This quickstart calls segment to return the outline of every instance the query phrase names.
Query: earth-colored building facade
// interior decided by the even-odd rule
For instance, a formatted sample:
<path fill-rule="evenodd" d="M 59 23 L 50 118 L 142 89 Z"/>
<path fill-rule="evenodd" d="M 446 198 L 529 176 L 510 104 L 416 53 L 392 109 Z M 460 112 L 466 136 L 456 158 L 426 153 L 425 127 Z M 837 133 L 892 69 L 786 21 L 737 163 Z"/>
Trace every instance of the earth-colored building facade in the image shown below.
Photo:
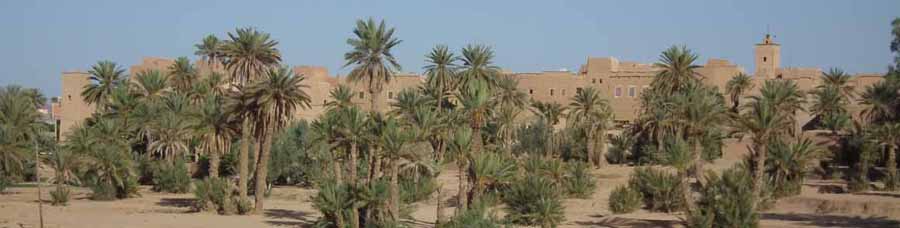
<path fill-rule="evenodd" d="M 599 90 L 604 98 L 608 100 L 618 122 L 631 122 L 636 118 L 640 105 L 639 97 L 649 86 L 654 77 L 661 69 L 652 64 L 622 61 L 612 57 L 588 57 L 586 62 L 577 72 L 559 71 L 548 71 L 532 73 L 505 73 L 519 80 L 519 89 L 524 92 L 532 99 L 538 101 L 568 104 L 578 90 L 589 87 L 593 87 Z M 817 68 L 784 68 L 780 67 L 781 53 L 781 46 L 773 41 L 767 34 L 762 42 L 754 46 L 754 88 L 748 95 L 756 94 L 766 80 L 794 80 L 802 90 L 809 91 L 817 86 L 823 71 Z M 325 67 L 315 66 L 297 66 L 292 68 L 295 74 L 306 77 L 304 82 L 308 87 L 306 91 L 311 97 L 311 108 L 297 111 L 296 118 L 314 119 L 324 112 L 326 103 L 330 101 L 329 92 L 341 84 L 345 84 L 351 87 L 355 94 L 354 101 L 364 108 L 368 107 L 367 91 L 364 83 L 350 83 L 345 77 L 331 76 Z M 74 126 L 92 114 L 93 107 L 84 103 L 80 93 L 83 87 L 89 83 L 88 74 L 81 72 L 64 72 L 62 78 L 62 95 L 59 105 L 61 109 L 59 119 L 62 138 Z M 739 73 L 744 73 L 744 69 L 726 60 L 711 58 L 696 70 L 704 82 L 718 88 L 724 93 L 725 84 Z M 404 89 L 418 87 L 425 81 L 423 76 L 412 74 L 398 74 L 390 83 L 386 84 L 382 92 L 379 107 L 387 109 L 394 96 Z M 171 59 L 149 57 L 143 59 L 141 64 L 131 66 L 128 72 L 132 75 L 142 71 L 153 70 L 167 71 L 168 67 L 175 62 Z M 873 84 L 882 79 L 881 75 L 867 74 L 853 76 L 851 82 L 859 93 L 865 86 Z M 221 66 L 212 67 L 199 60 L 196 64 L 200 75 L 216 70 L 221 70 Z M 798 119 L 802 124 L 812 119 L 808 113 L 799 113 Z M 855 111 L 861 109 L 854 102 L 849 109 Z"/>

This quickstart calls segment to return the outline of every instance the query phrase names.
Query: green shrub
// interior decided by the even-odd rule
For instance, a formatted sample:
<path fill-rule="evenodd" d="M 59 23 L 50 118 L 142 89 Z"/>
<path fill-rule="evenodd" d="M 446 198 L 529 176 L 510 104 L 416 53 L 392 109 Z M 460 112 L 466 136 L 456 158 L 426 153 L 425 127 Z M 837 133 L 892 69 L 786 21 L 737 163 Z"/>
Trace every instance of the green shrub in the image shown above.
<path fill-rule="evenodd" d="M 435 178 L 429 175 L 420 175 L 418 178 L 418 182 L 410 175 L 403 175 L 400 179 L 400 198 L 403 203 L 411 203 L 418 202 L 424 200 L 429 199 L 431 195 L 435 192 L 438 186 L 437 182 L 434 180 Z"/>
<path fill-rule="evenodd" d="M 587 163 L 581 162 L 574 162 L 568 164 L 568 174 L 566 175 L 565 184 L 566 190 L 569 196 L 584 199 L 590 198 L 596 187 L 596 179 L 590 174 Z"/>
<path fill-rule="evenodd" d="M 196 182 L 194 191 L 195 199 L 194 208 L 199 211 L 215 211 L 221 214 L 225 214 L 227 215 L 242 212 L 246 213 L 244 206 L 245 202 L 240 202 L 234 194 L 234 190 L 231 185 L 227 180 L 219 178 L 206 178 L 208 179 Z"/>
<path fill-rule="evenodd" d="M 643 198 L 641 193 L 628 186 L 618 186 L 612 191 L 610 195 L 608 204 L 609 210 L 616 214 L 630 213 L 638 209 L 642 206 L 643 202 Z"/>
<path fill-rule="evenodd" d="M 498 228 L 503 227 L 502 222 L 492 213 L 489 214 L 487 210 L 488 206 L 484 204 L 477 204 L 460 214 L 455 216 L 445 223 L 438 226 L 441 228 Z"/>
<path fill-rule="evenodd" d="M 90 198 L 93 200 L 108 201 L 117 199 L 117 190 L 115 186 L 111 184 L 103 183 L 99 183 L 91 186 L 92 193 Z"/>
<path fill-rule="evenodd" d="M 543 227 L 553 227 L 564 220 L 564 208 L 562 204 L 562 197 L 560 194 L 560 190 L 553 182 L 538 176 L 529 176 L 512 184 L 504 196 L 504 201 L 507 205 L 508 214 L 506 218 L 515 223 L 525 225 L 539 225 Z"/>
<path fill-rule="evenodd" d="M 752 191 L 748 186 L 752 185 L 753 181 L 748 171 L 741 166 L 737 166 L 723 172 L 721 178 L 714 173 L 710 173 L 706 177 L 707 184 L 702 191 L 702 196 L 697 203 L 697 209 L 687 217 L 691 227 L 746 227 L 751 228 L 758 227 L 759 219 L 759 214 L 755 211 L 754 198 Z"/>
<path fill-rule="evenodd" d="M 9 178 L 4 175 L 0 174 L 0 193 L 1 193 L 5 192 L 6 188 L 8 188 L 12 183 L 13 182 Z"/>
<path fill-rule="evenodd" d="M 333 182 L 327 182 L 320 185 L 318 193 L 312 199 L 313 207 L 320 211 L 323 215 L 317 222 L 317 227 L 334 227 L 339 224 L 338 219 L 346 224 L 349 214 L 347 209 L 353 207 L 352 191 L 350 186 L 345 184 L 338 185 Z"/>
<path fill-rule="evenodd" d="M 681 182 L 677 175 L 669 173 L 665 171 L 650 167 L 646 168 L 637 168 L 629 179 L 629 186 L 633 189 L 641 193 L 645 204 L 650 210 L 655 211 L 671 212 L 681 209 L 683 204 L 683 200 L 681 195 L 680 186 Z"/>
<path fill-rule="evenodd" d="M 70 198 L 70 193 L 71 193 L 69 188 L 62 186 L 58 186 L 56 189 L 50 192 L 51 198 L 51 204 L 55 206 L 66 206 Z"/>
<path fill-rule="evenodd" d="M 153 178 L 153 191 L 175 193 L 185 193 L 190 191 L 191 178 L 187 167 L 185 163 L 181 161 L 176 161 L 173 165 L 167 164 L 160 166 L 160 168 Z"/>

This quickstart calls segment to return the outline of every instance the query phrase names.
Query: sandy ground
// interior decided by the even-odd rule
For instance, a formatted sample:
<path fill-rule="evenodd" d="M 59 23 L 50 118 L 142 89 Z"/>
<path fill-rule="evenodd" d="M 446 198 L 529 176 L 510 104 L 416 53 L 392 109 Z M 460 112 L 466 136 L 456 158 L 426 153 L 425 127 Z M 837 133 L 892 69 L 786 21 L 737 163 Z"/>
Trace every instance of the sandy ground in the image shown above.
<path fill-rule="evenodd" d="M 47 227 L 83 227 L 87 228 L 128 227 L 308 227 L 321 215 L 310 205 L 309 198 L 315 191 L 296 187 L 276 187 L 266 204 L 266 209 L 261 215 L 237 216 L 223 216 L 210 213 L 191 212 L 192 194 L 167 194 L 151 192 L 146 187 L 141 190 L 142 197 L 109 202 L 92 201 L 87 199 L 88 189 L 76 189 L 72 200 L 67 207 L 44 206 L 44 221 Z M 801 195 L 780 200 L 773 208 L 762 213 L 761 227 L 900 227 L 900 193 L 870 192 L 855 194 L 832 194 L 818 193 L 818 186 L 840 184 L 836 182 L 812 180 L 805 185 Z M 593 172 L 598 179 L 598 188 L 590 199 L 569 199 L 565 200 L 566 220 L 560 227 L 678 227 L 680 214 L 655 213 L 644 211 L 621 215 L 612 215 L 607 208 L 608 196 L 611 190 L 617 186 L 625 184 L 633 167 L 609 166 Z M 0 195 L 0 227 L 38 227 L 36 188 L 10 188 L 7 194 Z M 414 227 L 432 227 L 436 213 L 436 199 L 414 205 L 416 210 L 407 222 Z M 721 170 L 729 167 L 743 158 L 747 142 L 728 141 L 724 158 L 708 165 L 708 169 Z M 450 169 L 443 173 L 439 178 L 443 184 L 444 200 L 448 203 L 456 193 L 458 171 Z M 453 208 L 447 208 L 445 214 L 449 216 L 453 214 Z M 42 197 L 48 199 L 47 186 Z"/>

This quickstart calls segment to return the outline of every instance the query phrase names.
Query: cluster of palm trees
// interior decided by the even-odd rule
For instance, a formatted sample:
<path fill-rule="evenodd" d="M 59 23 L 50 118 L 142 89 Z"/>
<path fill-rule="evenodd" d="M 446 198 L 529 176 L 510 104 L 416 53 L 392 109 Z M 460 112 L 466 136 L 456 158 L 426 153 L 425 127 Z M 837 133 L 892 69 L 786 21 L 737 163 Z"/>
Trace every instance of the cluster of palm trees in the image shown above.
<path fill-rule="evenodd" d="M 0 87 L 0 182 L 7 184 L 22 180 L 28 177 L 28 169 L 30 165 L 34 164 L 32 158 L 36 150 L 48 151 L 52 147 L 53 129 L 51 124 L 45 122 L 43 116 L 37 109 L 45 105 L 46 99 L 37 89 L 24 88 L 14 85 Z"/>

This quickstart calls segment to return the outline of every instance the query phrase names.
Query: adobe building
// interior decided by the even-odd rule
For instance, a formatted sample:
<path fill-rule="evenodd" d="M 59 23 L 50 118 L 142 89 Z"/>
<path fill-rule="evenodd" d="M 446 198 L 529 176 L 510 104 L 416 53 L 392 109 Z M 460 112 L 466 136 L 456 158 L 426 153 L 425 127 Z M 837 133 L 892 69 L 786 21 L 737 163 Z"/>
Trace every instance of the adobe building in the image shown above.
<path fill-rule="evenodd" d="M 529 73 L 504 73 L 519 80 L 519 89 L 536 101 L 561 103 L 567 105 L 578 90 L 589 87 L 597 88 L 612 107 L 616 121 L 624 123 L 631 122 L 636 118 L 640 107 L 640 95 L 649 87 L 652 80 L 662 70 L 651 63 L 642 63 L 619 60 L 613 57 L 588 57 L 586 62 L 578 72 L 560 71 L 549 71 Z M 817 68 L 784 68 L 780 65 L 781 55 L 781 46 L 773 41 L 771 36 L 766 35 L 762 42 L 754 46 L 754 88 L 749 95 L 756 94 L 766 80 L 791 80 L 796 82 L 801 89 L 806 91 L 816 88 L 823 71 Z M 297 111 L 296 117 L 309 120 L 316 118 L 325 111 L 325 104 L 329 102 L 329 92 L 341 84 L 349 85 L 355 94 L 353 101 L 365 109 L 368 108 L 368 94 L 364 83 L 352 83 L 347 81 L 345 77 L 331 76 L 325 67 L 317 66 L 297 66 L 292 68 L 295 73 L 306 77 L 303 83 L 309 87 L 305 90 L 311 97 L 311 108 Z M 84 103 L 80 93 L 83 87 L 87 84 L 89 75 L 82 72 L 64 72 L 62 78 L 63 95 L 60 100 L 60 129 L 63 136 L 75 125 L 91 115 L 93 108 Z M 744 73 L 744 69 L 728 60 L 712 58 L 695 71 L 701 76 L 704 83 L 717 87 L 724 93 L 725 84 L 738 73 Z M 389 104 L 402 89 L 419 87 L 425 80 L 421 75 L 400 73 L 385 86 L 380 97 L 379 106 L 384 109 L 390 108 Z M 165 72 L 175 60 L 149 57 L 143 59 L 141 64 L 130 67 L 130 74 L 148 70 L 158 70 Z M 851 83 L 859 92 L 865 87 L 882 79 L 881 75 L 866 74 L 853 77 Z M 196 65 L 200 74 L 221 70 L 222 66 L 210 66 L 199 60 Z M 798 120 L 803 124 L 812 119 L 808 113 L 798 113 Z M 854 100 L 849 110 L 856 111 L 861 109 Z"/>

